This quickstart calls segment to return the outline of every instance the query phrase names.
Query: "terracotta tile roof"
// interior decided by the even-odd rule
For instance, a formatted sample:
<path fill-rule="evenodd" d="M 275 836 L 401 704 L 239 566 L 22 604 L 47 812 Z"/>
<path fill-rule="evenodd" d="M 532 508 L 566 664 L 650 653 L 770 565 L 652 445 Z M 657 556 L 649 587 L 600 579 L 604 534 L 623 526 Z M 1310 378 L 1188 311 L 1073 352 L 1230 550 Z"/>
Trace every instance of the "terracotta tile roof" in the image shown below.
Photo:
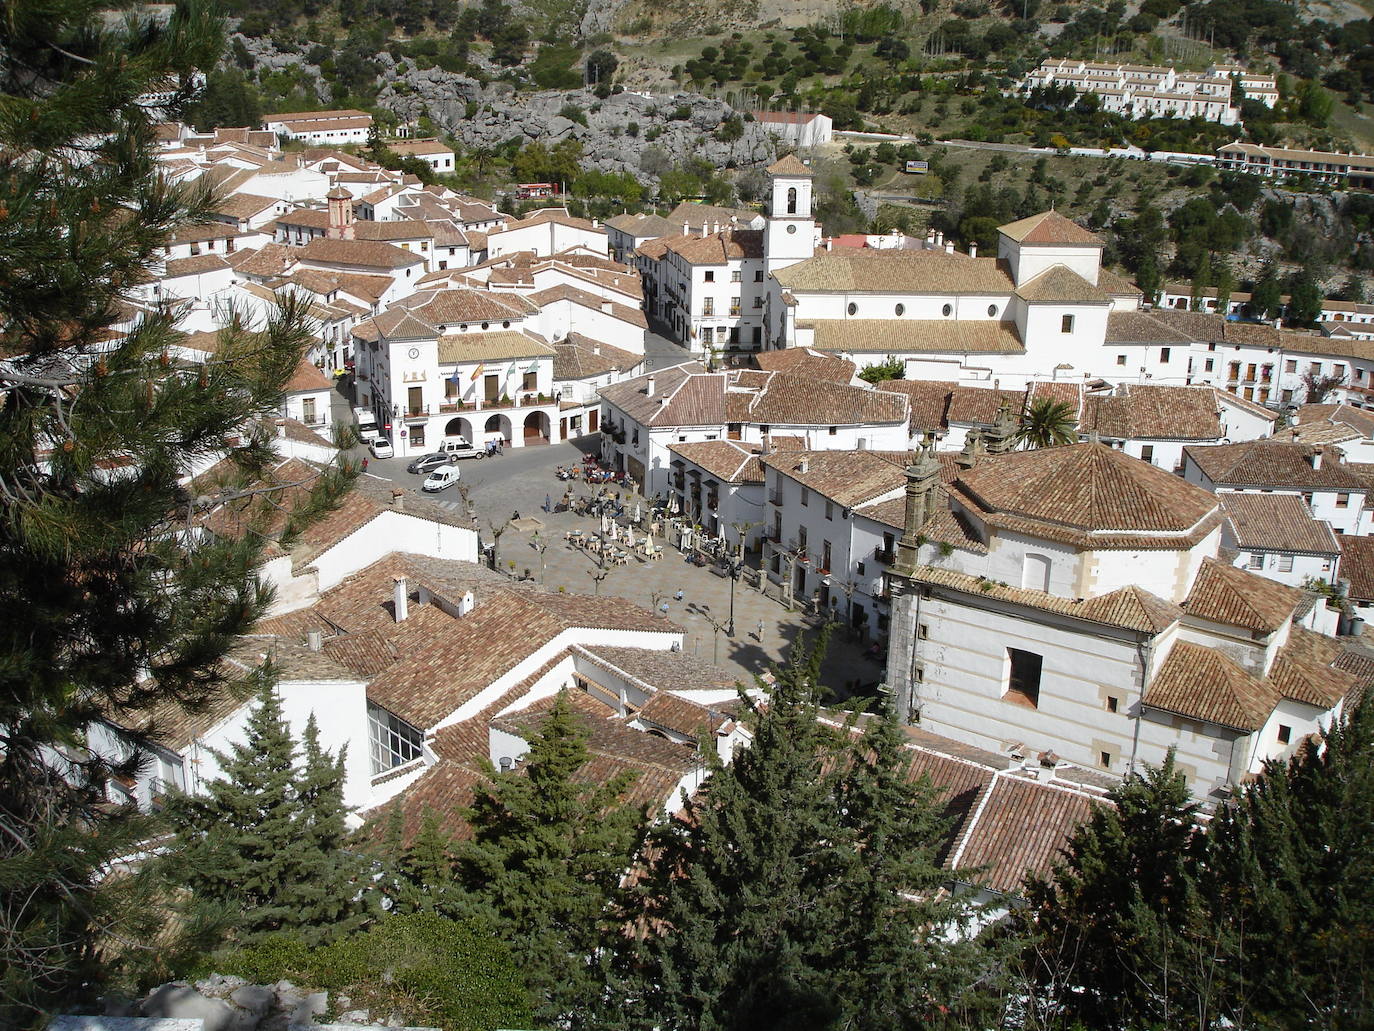
<path fill-rule="evenodd" d="M 1035 521 L 1095 533 L 1185 533 L 1216 510 L 1216 499 L 1208 492 L 1150 464 L 1100 444 L 1083 443 L 987 457 L 957 480 L 960 495 L 986 519 L 995 514 L 1024 517 Z"/>
<path fill-rule="evenodd" d="M 673 236 L 661 241 L 663 248 L 680 256 L 688 265 L 725 266 L 731 260 L 763 258 L 763 234 L 761 230 L 727 229 L 707 236 Z"/>
<path fill-rule="evenodd" d="M 956 870 L 971 870 L 973 882 L 1010 895 L 1019 893 L 1027 875 L 1048 876 L 1078 825 L 1090 817 L 1094 806 L 1102 803 L 1098 797 L 1068 787 L 1006 776 L 997 776 L 978 798 L 970 823 L 964 827 L 949 863 Z"/>
<path fill-rule="evenodd" d="M 767 174 L 774 176 L 788 177 L 801 176 L 810 177 L 814 176 L 814 172 L 794 155 L 789 154 L 778 160 L 765 170 Z"/>
<path fill-rule="evenodd" d="M 781 372 L 808 377 L 815 381 L 850 385 L 858 369 L 853 362 L 827 355 L 807 347 L 790 347 L 778 350 L 758 352 L 755 356 L 755 362 L 763 372 Z"/>
<path fill-rule="evenodd" d="M 1340 576 L 1350 582 L 1349 596 L 1352 601 L 1366 603 L 1374 601 L 1374 538 L 1342 535 L 1339 541 L 1341 549 Z"/>
<path fill-rule="evenodd" d="M 164 263 L 165 278 L 174 278 L 182 276 L 197 275 L 223 270 L 228 270 L 232 267 L 223 257 L 213 254 L 208 254 L 179 259 L 168 260 Z"/>
<path fill-rule="evenodd" d="M 1295 700 L 1320 709 L 1332 709 L 1356 686 L 1358 678 L 1352 674 L 1333 667 L 1328 662 L 1316 657 L 1317 649 L 1308 647 L 1299 640 L 1282 649 L 1269 672 L 1269 679 L 1283 698 Z M 1294 634 L 1321 637 L 1301 628 L 1295 628 Z"/>
<path fill-rule="evenodd" d="M 771 454 L 760 459 L 763 465 L 846 508 L 851 508 L 890 492 L 904 489 L 906 482 L 905 468 L 916 457 L 914 452 L 844 451 L 805 451 Z"/>
<path fill-rule="evenodd" d="M 327 264 L 338 264 L 368 268 L 397 269 L 423 263 L 425 259 L 419 255 L 387 243 L 376 241 L 315 238 L 298 250 L 302 259 Z"/>
<path fill-rule="evenodd" d="M 1275 494 L 1224 492 L 1218 498 L 1238 547 L 1245 550 L 1294 552 L 1335 556 L 1341 553 L 1341 544 L 1327 523 L 1314 519 L 1301 497 L 1294 494 Z"/>
<path fill-rule="evenodd" d="M 530 295 L 530 301 L 538 306 L 543 307 L 555 302 L 565 300 L 596 311 L 604 311 L 609 305 L 611 315 L 620 320 L 646 329 L 648 325 L 646 317 L 640 309 L 610 301 L 595 294 L 577 288 L 569 284 L 559 284 Z"/>
<path fill-rule="evenodd" d="M 492 292 L 484 290 L 460 288 L 419 292 L 401 303 L 430 324 L 452 326 L 467 323 L 495 322 L 525 317 L 538 311 L 538 305 L 517 294 Z"/>
<path fill-rule="evenodd" d="M 1142 701 L 1145 706 L 1216 724 L 1249 734 L 1262 727 L 1280 696 L 1275 686 L 1248 672 L 1219 650 L 1184 641 L 1175 643 L 1153 677 Z"/>
<path fill-rule="evenodd" d="M 1084 600 L 1066 598 L 1030 589 L 1012 587 L 972 575 L 934 566 L 916 566 L 912 578 L 918 582 L 951 588 L 972 596 L 1008 602 L 1101 624 L 1135 631 L 1153 636 L 1178 619 L 1182 612 L 1178 607 L 1135 586 L 1125 587 L 1106 595 Z"/>
<path fill-rule="evenodd" d="M 831 382 L 821 383 L 806 375 L 787 373 L 768 373 L 769 380 L 747 405 L 747 417 L 742 419 L 731 417 L 729 421 L 745 421 L 768 425 L 863 425 L 905 423 L 908 418 L 907 402 L 902 396 L 869 388 Z"/>
<path fill-rule="evenodd" d="M 528 333 L 504 330 L 491 332 L 448 333 L 438 339 L 438 360 L 439 364 L 462 363 L 476 361 L 496 361 L 519 358 L 556 357 L 555 349 L 540 338 Z"/>
<path fill-rule="evenodd" d="M 1109 344 L 1115 343 L 1185 345 L 1194 342 L 1195 336 L 1169 325 L 1151 313 L 1140 311 L 1114 311 L 1109 314 L 1105 342 Z"/>
<path fill-rule="evenodd" d="M 398 656 L 393 642 L 376 628 L 359 633 L 330 637 L 323 642 L 323 651 L 334 661 L 360 675 L 369 678 L 378 674 L 395 662 Z"/>
<path fill-rule="evenodd" d="M 680 221 L 676 226 L 668 219 L 654 214 L 621 214 L 606 220 L 605 224 L 637 240 L 643 240 L 673 235 L 681 230 Z"/>
<path fill-rule="evenodd" d="M 1326 423 L 1314 422 L 1290 427 L 1275 435 L 1274 439 L 1311 445 L 1338 444 L 1365 439 L 1363 434 L 1352 426 L 1342 423 Z"/>
<path fill-rule="evenodd" d="M 216 213 L 237 219 L 246 219 L 258 214 L 274 206 L 278 203 L 276 198 L 245 193 L 235 193 L 222 198 L 216 206 Z"/>
<path fill-rule="evenodd" d="M 1316 448 L 1305 444 L 1264 440 L 1236 444 L 1185 448 L 1184 452 L 1213 483 L 1219 486 L 1349 490 L 1361 491 L 1366 489 L 1363 480 L 1343 464 L 1330 451 L 1324 455 L 1317 470 L 1311 467 Z"/>
<path fill-rule="evenodd" d="M 1108 294 L 1065 266 L 1056 265 L 1017 287 L 1016 294 L 1028 303 L 1107 303 L 1111 300 Z"/>
<path fill-rule="evenodd" d="M 694 361 L 608 386 L 600 391 L 602 398 L 620 408 L 628 418 L 642 425 L 655 426 L 711 426 L 725 424 L 725 373 L 707 373 L 705 367 Z M 646 392 L 650 375 L 654 380 L 654 391 L 652 395 Z"/>
<path fill-rule="evenodd" d="M 556 381 L 567 381 L 599 377 L 612 372 L 628 372 L 644 362 L 644 357 L 598 341 L 572 331 L 564 340 L 553 343 L 555 355 L 553 366 L 553 376 Z"/>
<path fill-rule="evenodd" d="M 954 354 L 1019 354 L 1025 351 L 1015 322 L 958 320 L 851 319 L 798 321 L 798 329 L 812 329 L 814 346 L 820 350 L 857 354 L 896 354 L 919 353 Z"/>
<path fill-rule="evenodd" d="M 245 275 L 259 276 L 264 278 L 284 275 L 296 261 L 298 256 L 296 250 L 279 244 L 268 243 L 257 249 L 241 249 L 228 257 L 227 261 L 234 270 Z"/>
<path fill-rule="evenodd" d="M 1013 414 L 1019 416 L 1023 408 L 1024 396 L 1023 391 L 993 389 L 960 385 L 956 384 L 952 389 L 946 412 L 946 420 L 950 423 L 990 426 L 995 422 L 1000 409 L 1004 404 L 1009 406 Z"/>
<path fill-rule="evenodd" d="M 1301 426 L 1313 423 L 1344 424 L 1353 428 L 1363 437 L 1374 438 L 1374 413 L 1343 404 L 1306 404 L 1299 407 L 1294 416 L 1295 423 Z"/>
<path fill-rule="evenodd" d="M 1143 296 L 1143 292 L 1132 282 L 1106 269 L 1099 269 L 1097 286 L 1109 294 L 1115 296 L 1124 295 L 1139 298 Z"/>
<path fill-rule="evenodd" d="M 351 336 L 364 341 L 417 339 L 418 340 L 435 339 L 440 335 L 437 328 L 414 316 L 409 310 L 399 307 L 393 307 L 378 315 L 358 322 L 351 330 Z"/>
<path fill-rule="evenodd" d="M 1055 211 L 1049 211 L 1018 220 L 999 227 L 998 232 L 1014 241 L 1029 245 L 1039 245 L 1104 246 L 1101 239 Z"/>
<path fill-rule="evenodd" d="M 907 397 L 910 408 L 910 425 L 912 432 L 937 432 L 947 428 L 946 413 L 957 384 L 951 381 L 901 380 L 886 380 L 874 385 L 877 390 L 898 393 Z"/>
<path fill-rule="evenodd" d="M 489 235 L 553 223 L 592 232 L 605 232 L 596 227 L 588 220 L 571 216 L 566 207 L 544 208 L 536 210 L 523 219 L 509 223 L 503 230 L 492 229 Z"/>
<path fill-rule="evenodd" d="M 1123 440 L 1156 439 L 1183 440 L 1219 440 L 1224 437 L 1215 392 L 1211 387 L 1167 386 L 1128 384 L 1121 388 L 1122 392 L 1104 396 L 1089 395 L 1084 401 L 1084 410 L 1079 432 L 1086 433 L 1095 430 L 1105 437 Z"/>
<path fill-rule="evenodd" d="M 1225 407 L 1233 407 L 1261 417 L 1272 423 L 1276 422 L 1278 416 L 1276 412 L 1256 402 L 1244 398 L 1236 393 L 1216 388 L 1215 393 L 1219 404 Z"/>
<path fill-rule="evenodd" d="M 731 719 L 725 714 L 665 691 L 659 691 L 648 699 L 634 716 L 639 722 L 683 735 L 695 740 L 703 735 L 715 733 Z"/>
<path fill-rule="evenodd" d="M 302 359 L 298 364 L 296 369 L 291 378 L 286 385 L 285 390 L 288 394 L 309 392 L 326 391 L 332 389 L 332 381 L 316 366 Z"/>
<path fill-rule="evenodd" d="M 1007 263 L 994 258 L 972 258 L 958 252 L 860 249 L 843 249 L 824 253 L 775 272 L 774 277 L 783 288 L 795 294 L 812 292 L 958 294 L 1010 295 L 1014 288 Z M 960 324 L 945 319 L 945 325 Z"/>
<path fill-rule="evenodd" d="M 1293 615 L 1303 598 L 1301 591 L 1208 557 L 1204 561 L 1195 578 L 1188 596 L 1183 605 L 1188 616 L 1268 634 L 1280 629 Z"/>
<path fill-rule="evenodd" d="M 729 440 L 678 443 L 670 444 L 668 450 L 722 482 L 736 484 L 764 482 L 759 447 Z"/>
<path fill-rule="evenodd" d="M 737 674 L 684 652 L 596 644 L 592 645 L 573 645 L 572 652 L 612 671 L 626 674 L 662 692 L 704 690 L 734 687 L 738 681 Z"/>

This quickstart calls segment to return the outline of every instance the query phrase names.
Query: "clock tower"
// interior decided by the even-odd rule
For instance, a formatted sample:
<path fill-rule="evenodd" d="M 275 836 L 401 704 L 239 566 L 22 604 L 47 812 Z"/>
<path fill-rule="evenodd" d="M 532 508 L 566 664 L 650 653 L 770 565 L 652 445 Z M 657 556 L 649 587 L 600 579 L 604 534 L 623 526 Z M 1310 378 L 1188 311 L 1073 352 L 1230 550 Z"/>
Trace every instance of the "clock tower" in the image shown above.
<path fill-rule="evenodd" d="M 816 246 L 816 225 L 812 216 L 812 193 L 814 173 L 795 156 L 789 155 L 777 161 L 766 170 L 771 182 L 770 203 L 764 245 L 766 270 L 771 273 L 812 257 Z"/>

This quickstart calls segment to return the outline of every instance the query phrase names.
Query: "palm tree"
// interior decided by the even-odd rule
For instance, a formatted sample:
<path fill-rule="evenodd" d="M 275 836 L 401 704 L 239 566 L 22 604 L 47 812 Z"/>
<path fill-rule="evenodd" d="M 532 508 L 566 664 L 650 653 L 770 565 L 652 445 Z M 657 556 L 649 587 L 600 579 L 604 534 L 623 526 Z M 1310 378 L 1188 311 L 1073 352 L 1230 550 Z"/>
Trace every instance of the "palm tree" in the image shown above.
<path fill-rule="evenodd" d="M 1048 398 L 1041 398 L 1032 402 L 1021 418 L 1021 425 L 1016 435 L 1016 441 L 1021 447 L 1029 449 L 1063 445 L 1076 442 L 1078 438 L 1074 408 L 1069 403 Z"/>

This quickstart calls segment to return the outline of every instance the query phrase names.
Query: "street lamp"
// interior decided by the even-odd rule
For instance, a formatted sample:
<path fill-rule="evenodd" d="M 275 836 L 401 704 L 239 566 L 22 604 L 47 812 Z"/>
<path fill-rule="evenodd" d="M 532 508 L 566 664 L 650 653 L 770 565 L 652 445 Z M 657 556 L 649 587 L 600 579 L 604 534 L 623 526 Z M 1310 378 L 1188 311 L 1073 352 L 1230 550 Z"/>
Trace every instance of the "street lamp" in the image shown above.
<path fill-rule="evenodd" d="M 740 577 L 743 566 L 743 559 L 740 554 L 736 553 L 729 556 L 727 560 L 727 569 L 730 580 L 730 607 L 726 630 L 727 636 L 733 637 L 735 633 L 735 620 L 734 613 L 735 591 L 736 584 Z"/>

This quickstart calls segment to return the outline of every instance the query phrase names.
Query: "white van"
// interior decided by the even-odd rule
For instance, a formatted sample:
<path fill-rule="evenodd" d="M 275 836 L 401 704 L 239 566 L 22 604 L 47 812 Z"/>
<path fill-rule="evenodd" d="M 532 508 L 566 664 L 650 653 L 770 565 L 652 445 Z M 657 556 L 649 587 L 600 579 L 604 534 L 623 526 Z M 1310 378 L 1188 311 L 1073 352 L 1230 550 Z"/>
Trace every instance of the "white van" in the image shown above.
<path fill-rule="evenodd" d="M 364 407 L 354 407 L 353 412 L 356 429 L 359 439 L 364 443 L 369 443 L 374 440 L 380 435 L 375 415 L 371 409 Z"/>
<path fill-rule="evenodd" d="M 423 482 L 422 487 L 423 492 L 440 492 L 458 483 L 460 478 L 459 468 L 449 466 L 434 470 Z"/>
<path fill-rule="evenodd" d="M 453 460 L 468 458 L 481 459 L 485 457 L 485 451 L 474 447 L 466 438 L 460 436 L 447 437 L 439 444 L 438 451 L 448 455 Z"/>

